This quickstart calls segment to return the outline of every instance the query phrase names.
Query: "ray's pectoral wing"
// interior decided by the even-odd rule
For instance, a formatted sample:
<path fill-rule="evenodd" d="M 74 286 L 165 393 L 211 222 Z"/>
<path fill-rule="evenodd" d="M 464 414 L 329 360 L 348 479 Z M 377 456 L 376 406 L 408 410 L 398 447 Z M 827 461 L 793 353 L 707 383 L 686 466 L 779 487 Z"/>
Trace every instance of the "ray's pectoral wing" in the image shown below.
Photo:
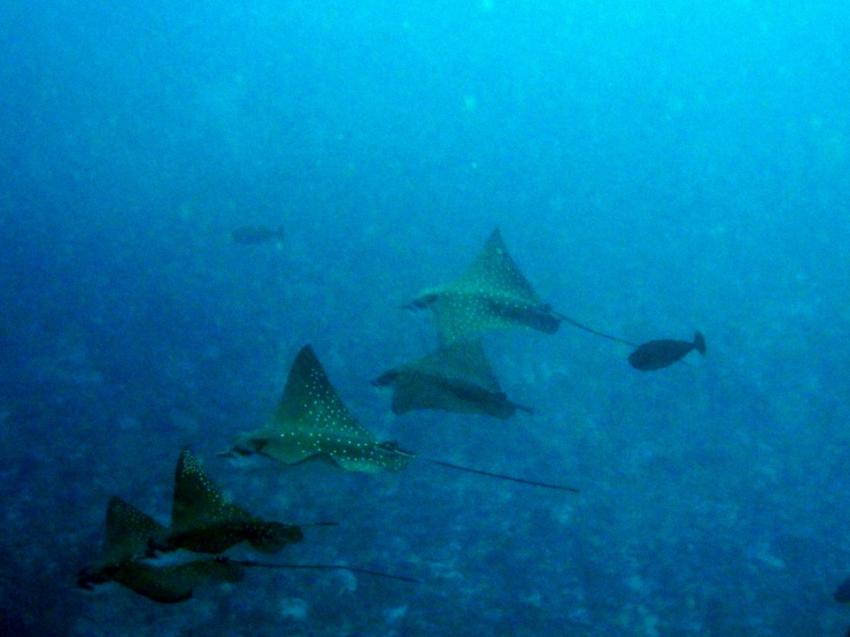
<path fill-rule="evenodd" d="M 410 306 L 417 308 L 429 307 L 433 310 L 436 326 L 442 343 L 447 344 L 474 337 L 485 331 L 510 328 L 523 325 L 549 333 L 557 331 L 560 321 L 542 301 L 510 255 L 498 229 L 494 229 L 479 256 L 459 278 L 449 284 L 422 293 Z"/>
<path fill-rule="evenodd" d="M 263 440 L 262 453 L 287 465 L 291 465 L 313 460 L 327 460 L 343 466 L 343 460 L 348 457 L 362 455 L 377 442 L 373 435 L 364 428 L 350 415 L 324 409 L 318 404 L 303 420 L 273 421 L 266 427 Z M 334 427 L 320 427 L 316 425 L 329 420 L 333 421 Z"/>
<path fill-rule="evenodd" d="M 493 230 L 480 254 L 463 275 L 451 285 L 451 288 L 460 291 L 502 295 L 519 299 L 535 304 L 540 302 L 538 296 L 509 253 L 498 228 Z"/>
<path fill-rule="evenodd" d="M 462 341 L 442 346 L 433 352 L 400 368 L 394 376 L 393 412 L 399 414 L 418 409 L 435 409 L 463 413 L 487 413 L 479 403 L 489 400 L 491 395 L 502 392 L 479 339 Z"/>
<path fill-rule="evenodd" d="M 300 541 L 302 534 L 299 527 L 275 522 L 268 522 L 250 513 L 226 498 L 218 488 L 203 472 L 198 461 L 188 450 L 184 450 L 178 463 L 175 484 L 171 531 L 165 547 L 181 548 L 200 553 L 218 554 L 246 540 L 254 549 L 271 553 L 276 552 L 289 543 Z"/>
<path fill-rule="evenodd" d="M 438 409 L 442 404 L 441 397 L 436 395 L 433 385 L 426 376 L 413 370 L 408 370 L 399 376 L 393 388 L 392 409 L 394 413 L 400 415 L 418 409 Z"/>
<path fill-rule="evenodd" d="M 335 460 L 346 448 L 363 448 L 374 444 L 375 440 L 371 433 L 360 425 L 343 404 L 310 346 L 305 346 L 299 353 L 292 367 L 279 405 L 266 429 L 275 433 L 268 440 L 263 452 L 274 457 L 287 464 L 291 464 L 322 456 Z"/>
<path fill-rule="evenodd" d="M 441 296 L 432 306 L 435 324 L 440 342 L 444 345 L 450 345 L 460 341 L 474 339 L 486 331 L 510 328 L 516 323 L 512 320 L 505 317 L 501 312 L 493 310 L 494 300 L 485 294 L 468 294 L 461 292 L 450 291 Z"/>
<path fill-rule="evenodd" d="M 378 449 L 377 439 L 356 420 L 341 401 L 310 345 L 303 347 L 293 364 L 279 405 L 271 420 L 262 431 L 262 453 L 276 459 L 285 464 L 294 464 L 314 459 L 325 459 L 349 471 L 379 471 L 390 468 L 396 461 L 385 451 Z"/>
<path fill-rule="evenodd" d="M 210 582 L 239 582 L 242 578 L 242 570 L 234 564 L 210 559 L 194 561 L 178 565 L 162 567 L 155 567 L 139 562 L 131 562 L 124 564 L 115 571 L 112 580 L 154 601 L 162 603 L 176 603 L 189 599 L 195 587 Z"/>
<path fill-rule="evenodd" d="M 356 453 L 345 453 L 334 457 L 334 462 L 347 471 L 369 473 L 377 473 L 385 471 L 397 472 L 406 468 L 413 457 L 409 454 L 391 449 L 384 448 L 378 443 Z"/>
<path fill-rule="evenodd" d="M 225 525 L 255 522 L 256 518 L 226 499 L 217 487 L 204 472 L 198 460 L 188 449 L 184 449 L 179 458 L 175 475 L 174 496 L 172 506 L 172 533 L 177 535 L 190 533 L 202 529 L 213 529 Z"/>
<path fill-rule="evenodd" d="M 458 395 L 455 384 L 442 377 L 436 376 L 428 376 L 424 374 L 415 372 L 409 372 L 400 378 L 394 389 L 392 406 L 393 412 L 400 415 L 415 410 L 427 409 L 440 410 L 461 413 L 473 413 L 477 411 L 468 401 Z"/>
<path fill-rule="evenodd" d="M 143 556 L 152 542 L 159 542 L 167 532 L 165 527 L 143 512 L 117 497 L 112 497 L 109 501 L 107 508 L 106 521 L 106 533 L 103 552 L 103 563 L 108 564 L 115 564 Z"/>
<path fill-rule="evenodd" d="M 184 449 L 178 461 L 174 481 L 174 497 L 171 510 L 171 529 L 167 544 L 174 548 L 183 548 L 203 553 L 218 553 L 243 540 L 246 530 L 261 525 L 262 521 L 228 500 L 204 472 L 198 460 L 188 449 Z"/>
<path fill-rule="evenodd" d="M 473 339 L 486 331 L 508 329 L 522 326 L 552 334 L 558 330 L 561 320 L 549 307 L 541 303 L 502 294 L 466 294 L 462 292 L 446 292 L 433 305 L 434 320 L 442 345 L 449 345 L 459 341 Z"/>
<path fill-rule="evenodd" d="M 491 365 L 487 358 L 480 340 L 475 339 L 467 341 L 460 342 L 450 347 L 445 347 L 440 350 L 444 375 L 449 378 L 471 382 L 490 392 L 500 392 L 501 388 L 496 378 Z"/>

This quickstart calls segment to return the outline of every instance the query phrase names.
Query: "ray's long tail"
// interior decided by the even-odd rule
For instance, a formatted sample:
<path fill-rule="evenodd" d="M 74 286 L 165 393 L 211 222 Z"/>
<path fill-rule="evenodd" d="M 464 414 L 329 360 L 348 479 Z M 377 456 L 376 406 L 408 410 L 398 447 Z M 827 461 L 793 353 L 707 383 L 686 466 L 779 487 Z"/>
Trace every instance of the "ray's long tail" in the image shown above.
<path fill-rule="evenodd" d="M 589 333 L 611 341 L 626 345 L 630 347 L 637 347 L 638 344 L 619 337 L 599 331 L 570 317 L 557 312 L 553 314 L 557 319 L 572 326 Z"/>
<path fill-rule="evenodd" d="M 342 565 L 306 563 L 306 564 L 269 562 L 260 562 L 252 560 L 238 560 L 225 557 L 218 557 L 218 562 L 227 563 L 249 568 L 300 570 L 313 570 L 330 571 L 337 570 L 412 583 L 421 583 L 422 580 L 410 576 L 394 574 L 376 570 Z"/>
<path fill-rule="evenodd" d="M 570 486 L 534 480 L 468 467 L 436 459 L 420 456 L 416 456 L 432 464 L 442 467 L 488 477 L 514 482 L 531 486 L 556 490 L 574 493 L 580 493 L 579 489 Z"/>

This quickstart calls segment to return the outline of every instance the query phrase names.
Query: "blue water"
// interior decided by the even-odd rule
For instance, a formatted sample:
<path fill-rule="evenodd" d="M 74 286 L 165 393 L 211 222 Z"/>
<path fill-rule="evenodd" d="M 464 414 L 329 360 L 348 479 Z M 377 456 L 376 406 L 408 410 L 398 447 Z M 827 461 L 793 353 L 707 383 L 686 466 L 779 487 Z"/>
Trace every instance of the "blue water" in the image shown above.
<path fill-rule="evenodd" d="M 13 635 L 588 636 L 828 636 L 845 634 L 850 610 L 833 602 L 832 592 L 850 572 L 850 440 L 847 246 L 850 241 L 850 4 L 815 0 L 525 2 L 504 0 L 111 2 L 5 0 L 0 6 L 0 516 L 0 633 Z M 434 346 L 429 318 L 398 310 L 421 290 L 462 273 L 495 226 L 538 293 L 565 314 L 633 341 L 706 333 L 709 354 L 649 375 L 629 368 L 626 349 L 564 326 L 555 336 L 520 330 L 488 335 L 485 343 L 506 393 L 536 410 L 508 421 L 432 412 L 396 417 L 368 380 Z M 340 527 L 311 530 L 284 558 L 378 567 L 423 578 L 417 586 L 337 573 L 249 572 L 243 584 L 200 588 L 190 602 L 164 607 L 116 586 L 88 595 L 74 588 L 75 571 L 98 558 L 106 500 L 117 494 L 163 521 L 168 520 L 174 463 L 187 443 L 230 496 L 264 517 L 295 522 L 335 519 Z M 258 427 L 273 409 L 293 356 L 311 342 L 347 405 L 370 430 L 434 457 L 582 487 L 577 497 L 414 465 L 401 474 L 353 475 L 322 465 L 234 467 L 215 456 L 237 433 Z M 286 228 L 283 245 L 235 246 L 229 232 L 247 224 Z"/>

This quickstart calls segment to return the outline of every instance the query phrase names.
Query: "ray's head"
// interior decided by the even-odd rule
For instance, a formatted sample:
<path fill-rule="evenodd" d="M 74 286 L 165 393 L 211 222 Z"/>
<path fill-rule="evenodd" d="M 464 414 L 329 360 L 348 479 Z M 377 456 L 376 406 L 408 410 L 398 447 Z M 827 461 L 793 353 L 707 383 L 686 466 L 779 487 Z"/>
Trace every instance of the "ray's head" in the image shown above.
<path fill-rule="evenodd" d="M 268 438 L 256 435 L 252 432 L 248 433 L 243 433 L 236 436 L 230 448 L 216 454 L 220 457 L 226 458 L 238 464 L 243 460 L 247 458 L 258 454 L 262 454 L 264 448 L 268 442 Z"/>
<path fill-rule="evenodd" d="M 372 381 L 371 384 L 376 387 L 385 387 L 391 385 L 399 378 L 400 372 L 394 369 L 383 373 Z"/>

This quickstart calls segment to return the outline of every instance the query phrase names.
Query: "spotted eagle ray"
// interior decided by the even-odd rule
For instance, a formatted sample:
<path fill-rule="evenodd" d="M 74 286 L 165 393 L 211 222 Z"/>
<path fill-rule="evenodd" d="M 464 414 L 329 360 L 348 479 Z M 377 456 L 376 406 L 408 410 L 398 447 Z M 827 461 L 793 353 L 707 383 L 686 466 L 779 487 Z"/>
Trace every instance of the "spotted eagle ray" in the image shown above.
<path fill-rule="evenodd" d="M 108 503 L 106 518 L 106 534 L 102 558 L 93 566 L 80 571 L 77 582 L 79 587 L 90 591 L 96 585 L 112 581 L 154 601 L 165 603 L 175 603 L 189 599 L 195 587 L 210 581 L 235 582 L 242 578 L 242 570 L 238 565 L 220 562 L 213 558 L 198 559 L 176 565 L 156 566 L 146 559 L 151 541 L 163 538 L 167 533 L 167 529 L 139 510 L 117 497 L 112 497 Z"/>
<path fill-rule="evenodd" d="M 502 390 L 492 370 L 480 341 L 477 339 L 442 345 L 432 353 L 386 372 L 373 381 L 373 385 L 380 387 L 390 386 L 393 392 L 392 409 L 395 414 L 403 414 L 413 410 L 430 409 L 454 412 L 483 414 L 502 419 L 510 418 L 518 409 L 531 413 L 532 409 L 510 401 Z"/>
<path fill-rule="evenodd" d="M 403 307 L 413 310 L 432 308 L 438 333 L 445 343 L 473 338 L 485 331 L 523 326 L 547 333 L 555 333 L 563 322 L 600 337 L 631 346 L 636 345 L 624 339 L 601 332 L 556 311 L 550 305 L 543 302 L 510 255 L 497 227 L 491 233 L 482 252 L 461 277 L 451 283 L 423 291 L 418 297 Z"/>
<path fill-rule="evenodd" d="M 201 470 L 198 462 L 188 450 L 183 450 L 178 464 L 173 517 L 178 526 L 168 529 L 146 514 L 117 497 L 111 498 L 107 506 L 106 533 L 102 557 L 95 565 L 81 570 L 76 582 L 81 589 L 92 590 L 96 585 L 115 582 L 151 600 L 162 603 L 177 603 L 191 598 L 194 587 L 209 582 L 239 582 L 243 577 L 243 568 L 303 570 L 339 570 L 408 582 L 420 582 L 417 578 L 364 568 L 329 564 L 269 563 L 250 560 L 235 560 L 221 555 L 160 566 L 155 559 L 159 551 L 172 551 L 180 548 L 195 552 L 218 554 L 246 539 L 257 550 L 268 552 L 278 551 L 285 544 L 298 541 L 303 537 L 299 527 L 261 520 L 227 501 Z"/>
<path fill-rule="evenodd" d="M 249 513 L 226 499 L 218 488 L 204 473 L 198 460 L 188 449 L 183 449 L 178 460 L 175 476 L 171 527 L 163 544 L 156 546 L 161 549 L 175 549 L 180 548 L 200 553 L 218 554 L 243 541 L 247 541 L 253 548 L 266 553 L 275 553 L 290 543 L 299 542 L 304 536 L 299 526 L 266 521 Z"/>
<path fill-rule="evenodd" d="M 258 430 L 239 436 L 231 449 L 220 454 L 229 457 L 259 454 L 269 457 L 287 466 L 314 460 L 326 461 L 345 470 L 370 473 L 402 470 L 416 457 L 439 466 L 540 487 L 573 492 L 579 492 L 576 488 L 504 475 L 458 465 L 417 455 L 403 449 L 393 441 L 381 442 L 358 422 L 341 401 L 310 345 L 306 345 L 298 353 L 290 371 L 280 403 L 269 421 Z"/>

